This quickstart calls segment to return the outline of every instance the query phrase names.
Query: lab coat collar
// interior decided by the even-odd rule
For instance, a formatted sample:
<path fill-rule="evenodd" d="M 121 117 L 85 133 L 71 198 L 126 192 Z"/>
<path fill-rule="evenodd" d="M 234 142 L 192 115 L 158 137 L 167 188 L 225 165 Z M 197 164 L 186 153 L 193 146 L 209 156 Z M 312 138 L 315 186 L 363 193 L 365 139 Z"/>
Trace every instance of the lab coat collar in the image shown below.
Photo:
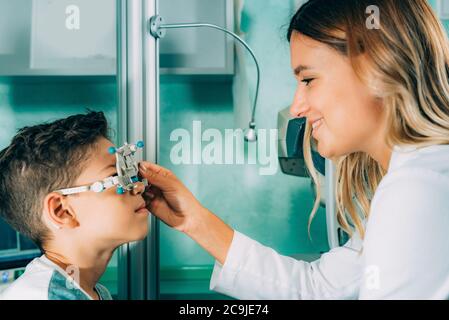
<path fill-rule="evenodd" d="M 394 146 L 393 148 L 387 173 L 390 173 L 401 166 L 405 163 L 412 159 L 416 156 L 418 148 L 414 146 Z"/>
<path fill-rule="evenodd" d="M 392 152 L 388 170 L 387 169 L 387 173 L 390 173 L 401 167 L 406 163 L 410 161 L 415 160 L 420 157 L 425 155 L 426 157 L 428 156 L 435 157 L 436 161 L 446 161 L 449 150 L 449 144 L 444 144 L 442 145 L 434 145 L 423 147 L 419 147 L 410 145 L 402 146 L 394 146 Z M 442 158 L 442 154 L 445 154 L 446 156 Z"/>

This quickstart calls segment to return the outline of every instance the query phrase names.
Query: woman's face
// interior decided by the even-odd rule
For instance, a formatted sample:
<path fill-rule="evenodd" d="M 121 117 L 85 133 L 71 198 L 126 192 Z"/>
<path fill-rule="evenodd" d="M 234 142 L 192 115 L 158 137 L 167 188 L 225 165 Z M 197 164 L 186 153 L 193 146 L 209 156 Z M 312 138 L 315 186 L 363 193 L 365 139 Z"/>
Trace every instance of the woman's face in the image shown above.
<path fill-rule="evenodd" d="M 382 128 L 382 109 L 380 100 L 375 98 L 356 75 L 350 64 L 349 59 L 323 43 L 316 41 L 297 32 L 293 32 L 291 39 L 291 62 L 298 84 L 293 103 L 290 110 L 292 115 L 296 117 L 306 117 L 308 122 L 313 126 L 312 136 L 316 139 L 318 152 L 324 157 L 329 158 L 337 157 L 355 152 L 368 152 L 376 148 L 383 142 Z"/>

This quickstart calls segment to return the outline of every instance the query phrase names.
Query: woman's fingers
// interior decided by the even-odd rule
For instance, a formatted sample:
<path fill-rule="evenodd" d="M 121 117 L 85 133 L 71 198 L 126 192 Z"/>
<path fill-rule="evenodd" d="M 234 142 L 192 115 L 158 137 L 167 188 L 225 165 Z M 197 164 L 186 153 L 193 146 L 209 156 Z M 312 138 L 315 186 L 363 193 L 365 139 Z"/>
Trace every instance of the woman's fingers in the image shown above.
<path fill-rule="evenodd" d="M 145 190 L 142 196 L 143 196 L 144 199 L 146 203 L 146 207 L 149 208 L 150 208 L 151 202 L 157 198 L 163 198 L 163 195 L 161 191 L 157 187 L 153 186 L 148 186 Z"/>
<path fill-rule="evenodd" d="M 150 186 L 146 188 L 144 193 L 148 193 L 153 195 L 154 196 L 162 196 L 162 194 L 161 190 L 157 187 L 152 185 L 153 186 Z"/>
<path fill-rule="evenodd" d="M 139 170 L 141 175 L 148 180 L 150 184 L 154 185 L 163 190 L 163 191 L 173 186 L 173 178 L 172 180 L 173 175 L 170 171 L 158 165 L 148 162 L 139 162 Z"/>
<path fill-rule="evenodd" d="M 154 163 L 144 162 L 139 163 L 139 171 L 143 178 L 147 179 L 151 186 L 147 187 L 143 195 L 146 201 L 149 211 L 170 226 L 178 230 L 183 231 L 193 215 L 201 209 L 201 205 L 193 195 L 172 172 Z"/>
<path fill-rule="evenodd" d="M 155 198 L 149 202 L 147 206 L 147 209 L 154 215 L 164 221 L 168 219 L 167 218 L 170 214 L 171 213 L 169 208 L 166 203 L 162 198 Z"/>
<path fill-rule="evenodd" d="M 145 172 L 148 170 L 159 175 L 166 176 L 170 176 L 171 174 L 171 172 L 167 169 L 163 167 L 153 163 L 147 161 L 143 161 L 139 163 L 140 167 L 144 173 Z"/>
<path fill-rule="evenodd" d="M 147 202 L 147 208 L 151 213 L 162 221 L 167 225 L 176 229 L 182 231 L 182 225 L 184 218 L 176 215 L 164 199 L 165 198 L 155 196 L 151 201 Z"/>

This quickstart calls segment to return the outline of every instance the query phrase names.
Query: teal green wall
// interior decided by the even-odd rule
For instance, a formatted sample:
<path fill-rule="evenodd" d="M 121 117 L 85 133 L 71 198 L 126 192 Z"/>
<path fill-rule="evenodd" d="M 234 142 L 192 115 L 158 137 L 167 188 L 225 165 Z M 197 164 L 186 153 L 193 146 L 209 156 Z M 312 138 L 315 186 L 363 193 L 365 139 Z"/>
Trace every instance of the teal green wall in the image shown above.
<path fill-rule="evenodd" d="M 446 30 L 446 32 L 449 32 L 449 20 L 447 19 L 443 19 L 441 20 Z M 428 1 L 435 10 L 437 9 L 437 0 L 428 0 Z M 446 0 L 440 0 L 443 1 L 448 1 Z"/>
<path fill-rule="evenodd" d="M 104 111 L 113 131 L 112 139 L 115 141 L 117 126 L 117 99 L 115 77 L 94 78 L 90 77 L 82 78 L 70 78 L 34 77 L 24 78 L 0 78 L 0 127 L 2 131 L 0 137 L 0 150 L 8 145 L 12 137 L 19 128 L 53 120 L 84 112 L 86 108 Z"/>
<path fill-rule="evenodd" d="M 210 128 L 216 128 L 222 131 L 226 128 L 234 128 L 232 96 L 232 83 L 213 83 L 172 81 L 161 84 L 161 100 L 160 163 L 174 171 L 201 201 L 207 207 L 236 229 L 286 254 L 317 252 L 327 250 L 325 227 L 324 210 L 320 210 L 311 230 L 313 242 L 308 239 L 307 230 L 307 218 L 313 204 L 313 195 L 309 179 L 286 176 L 279 169 L 277 175 L 265 176 L 258 175 L 258 165 L 173 165 L 169 158 L 170 150 L 175 143 L 169 140 L 170 132 L 178 128 L 184 128 L 192 133 L 192 121 L 197 120 L 202 121 L 203 130 Z M 213 259 L 186 236 L 161 225 L 161 265 L 167 266 L 205 264 L 213 264 Z"/>
<path fill-rule="evenodd" d="M 277 174 L 272 176 L 259 176 L 257 165 L 173 165 L 169 158 L 170 150 L 176 142 L 170 142 L 170 133 L 177 128 L 183 128 L 192 133 L 192 121 L 201 121 L 203 131 L 209 128 L 216 128 L 223 132 L 224 128 L 234 128 L 234 109 L 232 95 L 232 83 L 214 82 L 189 82 L 172 80 L 161 83 L 161 96 L 160 163 L 169 168 L 182 180 L 204 205 L 237 230 L 286 255 L 298 253 L 314 253 L 328 250 L 324 210 L 320 209 L 311 228 L 312 242 L 307 236 L 307 220 L 313 204 L 313 195 L 309 179 L 287 176 L 281 173 L 279 169 Z M 209 278 L 214 260 L 192 240 L 185 235 L 171 229 L 161 222 L 160 238 L 161 292 L 165 298 L 212 298 L 208 295 L 191 295 L 208 293 Z M 192 282 L 187 279 L 198 279 Z"/>

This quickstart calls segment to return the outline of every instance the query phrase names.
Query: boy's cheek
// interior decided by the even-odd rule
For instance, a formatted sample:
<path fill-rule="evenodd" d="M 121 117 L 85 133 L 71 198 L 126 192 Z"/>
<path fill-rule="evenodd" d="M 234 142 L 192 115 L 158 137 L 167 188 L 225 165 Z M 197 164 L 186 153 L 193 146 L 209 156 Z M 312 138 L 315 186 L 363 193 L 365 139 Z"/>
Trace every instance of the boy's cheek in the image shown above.
<path fill-rule="evenodd" d="M 132 201 L 127 194 L 122 195 L 118 195 L 114 193 L 112 194 L 107 194 L 101 199 L 101 203 L 98 203 L 99 213 L 106 215 L 110 218 L 114 216 L 119 219 L 119 217 L 127 217 L 134 212 L 136 205 L 136 200 Z"/>
<path fill-rule="evenodd" d="M 114 214 L 114 211 L 120 210 L 120 203 L 112 197 L 109 197 L 105 195 L 98 195 L 95 197 L 91 197 L 87 198 L 83 201 L 78 203 L 75 209 L 78 216 L 80 220 L 86 221 L 92 223 L 96 220 L 100 221 Z"/>
<path fill-rule="evenodd" d="M 128 220 L 133 218 L 135 213 L 134 211 L 138 205 L 138 201 L 127 194 L 119 195 L 114 192 L 110 193 L 110 188 L 101 194 L 97 194 L 87 198 L 83 202 L 78 203 L 77 208 L 78 213 L 85 221 L 89 221 L 92 223 L 97 223 L 96 219 L 100 222 L 107 218 L 112 224 L 114 219 L 117 223 L 123 222 L 124 224 Z"/>

